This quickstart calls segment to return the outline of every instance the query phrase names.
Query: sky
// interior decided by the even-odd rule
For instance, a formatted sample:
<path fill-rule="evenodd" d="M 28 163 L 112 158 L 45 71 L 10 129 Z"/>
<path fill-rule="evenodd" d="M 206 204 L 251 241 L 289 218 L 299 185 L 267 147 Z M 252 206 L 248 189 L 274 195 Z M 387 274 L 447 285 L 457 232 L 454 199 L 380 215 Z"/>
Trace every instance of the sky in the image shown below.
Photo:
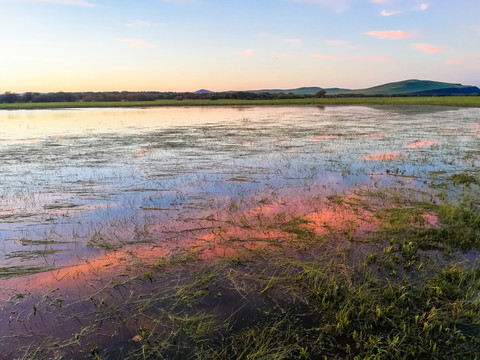
<path fill-rule="evenodd" d="M 109 91 L 195 91 L 203 88 L 216 91 L 265 89 L 287 89 L 305 86 L 336 87 L 356 89 L 409 79 L 434 80 L 480 86 L 480 0 L 180 0 L 0 0 L 0 92 Z"/>

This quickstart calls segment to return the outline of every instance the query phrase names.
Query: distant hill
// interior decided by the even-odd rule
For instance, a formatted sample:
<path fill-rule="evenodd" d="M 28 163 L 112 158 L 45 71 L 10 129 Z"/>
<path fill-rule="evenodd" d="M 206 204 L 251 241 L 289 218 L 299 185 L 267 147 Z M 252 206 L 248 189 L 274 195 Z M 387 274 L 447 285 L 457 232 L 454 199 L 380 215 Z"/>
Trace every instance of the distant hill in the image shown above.
<path fill-rule="evenodd" d="M 446 95 L 451 94 L 465 94 L 480 93 L 480 89 L 472 86 L 467 86 L 460 84 L 456 84 L 432 81 L 420 80 L 413 79 L 398 82 L 394 82 L 365 89 L 361 89 L 351 90 L 351 93 L 370 95 L 396 95 L 419 94 L 431 95 L 438 94 L 442 94 Z"/>
<path fill-rule="evenodd" d="M 257 93 L 269 93 L 273 94 L 284 93 L 291 93 L 297 95 L 312 95 L 323 89 L 319 87 L 300 87 L 302 88 L 290 89 L 271 89 L 253 90 L 248 92 Z"/>
<path fill-rule="evenodd" d="M 292 93 L 296 95 L 313 95 L 322 89 L 326 91 L 328 95 L 347 95 L 360 94 L 372 96 L 375 95 L 381 95 L 385 96 L 392 95 L 463 95 L 480 94 L 480 89 L 475 86 L 424 80 L 411 79 L 403 81 L 389 83 L 365 89 L 322 88 L 320 87 L 304 87 L 293 89 L 266 89 L 249 91 L 256 93 L 270 93 L 274 94 L 283 93 Z"/>
<path fill-rule="evenodd" d="M 194 92 L 194 93 L 198 94 L 213 93 L 212 91 L 205 89 L 201 89 Z"/>

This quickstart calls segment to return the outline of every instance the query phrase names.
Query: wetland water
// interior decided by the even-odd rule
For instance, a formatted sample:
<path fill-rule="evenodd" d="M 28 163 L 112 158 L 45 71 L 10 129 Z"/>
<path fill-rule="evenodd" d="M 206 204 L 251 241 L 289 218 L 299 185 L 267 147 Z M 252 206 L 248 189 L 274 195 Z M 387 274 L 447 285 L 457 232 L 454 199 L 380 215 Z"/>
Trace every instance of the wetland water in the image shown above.
<path fill-rule="evenodd" d="M 125 259 L 167 256 L 181 252 L 186 247 L 196 250 L 200 258 L 228 256 L 236 252 L 229 248 L 216 249 L 210 244 L 220 237 L 280 239 L 284 235 L 263 226 L 261 235 L 255 226 L 224 227 L 235 221 L 259 221 L 259 215 L 288 217 L 309 214 L 327 226 L 329 221 L 350 221 L 353 214 L 344 214 L 339 218 L 319 217 L 331 197 L 362 188 L 387 188 L 391 186 L 415 189 L 420 200 L 435 198 L 435 186 L 453 174 L 480 166 L 480 109 L 465 109 L 419 106 L 397 107 L 350 107 L 253 107 L 113 109 L 16 111 L 0 111 L 0 284 L 3 290 L 0 299 L 5 300 L 16 294 L 73 285 L 67 281 L 86 269 L 99 276 Z"/>
<path fill-rule="evenodd" d="M 283 107 L 185 108 L 4 111 L 0 113 L 0 274 L 2 278 L 75 264 L 90 256 L 98 256 L 99 250 L 113 250 L 124 245 L 155 241 L 171 252 L 178 244 L 173 235 L 185 234 L 185 230 L 202 227 L 200 219 L 223 212 L 229 205 L 245 210 L 260 199 L 274 200 L 277 204 L 297 196 L 322 198 L 373 183 L 382 186 L 398 181 L 413 187 L 429 182 L 431 172 L 453 173 L 479 165 L 480 110 L 410 106 L 401 108 L 333 107 Z"/>

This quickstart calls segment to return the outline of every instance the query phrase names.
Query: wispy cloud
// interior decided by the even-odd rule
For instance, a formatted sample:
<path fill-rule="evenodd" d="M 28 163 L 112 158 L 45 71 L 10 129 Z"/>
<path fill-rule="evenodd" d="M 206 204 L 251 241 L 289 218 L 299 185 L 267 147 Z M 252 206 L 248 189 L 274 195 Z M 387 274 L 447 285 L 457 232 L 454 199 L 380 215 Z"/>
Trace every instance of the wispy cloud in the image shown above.
<path fill-rule="evenodd" d="M 463 63 L 462 61 L 456 60 L 446 60 L 446 64 L 453 65 L 462 65 Z"/>
<path fill-rule="evenodd" d="M 255 52 L 251 49 L 247 49 L 243 51 L 236 51 L 235 54 L 242 56 L 252 56 L 254 53 Z"/>
<path fill-rule="evenodd" d="M 403 39 L 415 37 L 415 33 L 402 31 L 400 30 L 395 30 L 393 31 L 373 31 L 365 33 L 367 35 L 376 37 L 382 39 Z"/>
<path fill-rule="evenodd" d="M 429 5 L 424 3 L 423 2 L 420 6 L 420 7 L 412 9 L 413 11 L 417 10 L 418 11 L 424 11 L 428 9 L 429 7 Z"/>
<path fill-rule="evenodd" d="M 352 0 L 286 0 L 290 2 L 301 3 L 306 3 L 316 5 L 322 5 L 330 7 L 330 8 L 336 12 L 342 12 L 348 9 L 349 6 Z"/>
<path fill-rule="evenodd" d="M 133 21 L 126 24 L 127 27 L 154 27 L 165 26 L 165 23 L 152 22 L 139 20 L 137 21 Z"/>
<path fill-rule="evenodd" d="M 324 59 L 335 59 L 352 60 L 373 61 L 388 61 L 392 59 L 391 57 L 387 56 L 338 56 L 322 54 L 313 54 L 312 57 Z"/>
<path fill-rule="evenodd" d="M 155 46 L 156 45 L 146 43 L 143 39 L 120 39 L 120 41 L 126 43 L 131 46 L 133 47 L 142 48 L 154 48 Z"/>
<path fill-rule="evenodd" d="M 293 58 L 293 56 L 289 54 L 283 53 L 279 54 L 281 53 L 272 53 L 271 56 L 277 58 Z"/>
<path fill-rule="evenodd" d="M 389 12 L 385 10 L 382 10 L 380 14 L 383 16 L 388 16 L 386 17 L 399 14 L 404 13 L 401 11 L 391 11 Z"/>
<path fill-rule="evenodd" d="M 421 3 L 420 5 L 412 7 L 408 9 L 405 8 L 400 10 L 389 10 L 391 11 L 385 10 L 380 11 L 380 15 L 385 16 L 389 16 L 403 14 L 407 12 L 416 11 L 423 11 L 427 10 L 430 6 L 429 4 L 425 3 Z M 391 3 L 391 1 L 373 0 L 371 0 L 371 2 L 379 4 L 386 4 Z"/>
<path fill-rule="evenodd" d="M 414 49 L 426 52 L 432 53 L 441 52 L 447 50 L 447 47 L 445 46 L 437 46 L 429 44 L 423 43 L 417 43 L 415 44 L 411 44 L 411 47 Z"/>

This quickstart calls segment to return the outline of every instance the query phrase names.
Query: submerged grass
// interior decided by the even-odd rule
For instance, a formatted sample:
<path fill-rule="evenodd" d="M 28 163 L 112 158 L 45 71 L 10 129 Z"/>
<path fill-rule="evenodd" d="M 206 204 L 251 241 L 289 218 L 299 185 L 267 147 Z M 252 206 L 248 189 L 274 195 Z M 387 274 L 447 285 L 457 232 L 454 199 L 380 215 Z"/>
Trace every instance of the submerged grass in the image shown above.
<path fill-rule="evenodd" d="M 8 267 L 0 267 L 0 279 L 5 278 L 10 278 L 22 276 L 39 273 L 49 271 L 55 268 L 52 266 L 12 266 Z"/>
<path fill-rule="evenodd" d="M 479 248 L 480 210 L 476 192 L 470 187 L 458 202 L 439 204 L 410 201 L 397 191 L 370 193 L 371 204 L 354 198 L 332 197 L 335 205 L 365 207 L 376 213 L 381 225 L 373 236 L 358 243 L 344 234 L 343 245 L 325 241 L 314 232 L 312 222 L 301 216 L 283 219 L 279 227 L 294 237 L 293 248 L 282 246 L 273 250 L 249 249 L 235 257 L 219 260 L 199 261 L 195 252 L 183 251 L 150 265 L 139 266 L 139 275 L 129 275 L 122 280 L 110 282 L 87 298 L 72 302 L 64 301 L 60 294 L 49 295 L 35 301 L 31 311 L 18 316 L 10 326 L 23 323 L 27 317 L 58 315 L 61 323 L 76 323 L 83 316 L 81 327 L 72 338 L 58 333 L 58 340 L 47 339 L 41 346 L 21 345 L 26 358 L 40 358 L 54 354 L 57 358 L 138 359 L 415 359 L 479 359 L 480 352 L 480 263 L 457 263 L 464 251 L 473 251 Z M 438 213 L 439 224 L 428 224 L 422 216 L 426 211 Z M 15 302 L 25 308 L 23 296 Z M 309 247 L 299 248 L 297 243 L 308 243 Z M 375 203 L 381 200 L 389 206 L 382 207 Z M 10 338 L 0 338 L 1 344 Z"/>
<path fill-rule="evenodd" d="M 477 173 L 471 171 L 452 175 L 445 173 L 432 174 L 444 182 L 441 195 L 430 197 L 431 201 L 406 188 L 365 188 L 353 193 L 332 194 L 325 198 L 326 211 L 340 211 L 339 226 L 331 226 L 316 212 L 304 214 L 268 213 L 242 214 L 235 202 L 228 205 L 232 219 L 214 220 L 221 215 L 208 215 L 203 221 L 215 222 L 214 226 L 199 221 L 199 227 L 181 231 L 198 234 L 201 241 L 198 247 L 173 249 L 168 256 L 125 264 L 120 274 L 108 279 L 96 278 L 83 282 L 79 275 L 73 275 L 75 288 L 89 289 L 88 294 L 76 297 L 66 291 L 50 290 L 43 294 L 18 294 L 10 302 L 2 303 L 0 318 L 7 326 L 0 334 L 1 358 L 41 359 L 45 358 L 144 359 L 474 359 L 480 358 L 480 263 L 464 261 L 480 249 L 480 202 Z M 117 250 L 123 246 L 108 230 L 95 232 L 87 241 L 88 247 L 109 252 Z M 11 277 L 49 270 L 45 268 L 9 267 L 0 269 L 0 277 Z M 17 239 L 22 246 L 44 246 L 44 250 L 31 253 L 40 256 L 49 251 L 58 251 L 51 246 L 61 241 Z M 208 247 L 231 248 L 233 255 L 202 260 L 203 251 Z M 379 224 L 363 237 L 358 235 L 361 222 Z M 151 240 L 147 228 L 139 226 L 134 235 L 146 242 Z M 462 193 L 458 201 L 439 199 L 451 199 L 451 193 Z M 223 231 L 223 221 L 227 229 L 242 229 L 238 233 Z M 144 210 L 165 210 L 159 207 L 139 207 Z M 261 199 L 258 204 L 269 204 L 268 199 Z M 12 255 L 21 256 L 26 252 L 20 251 Z"/>

